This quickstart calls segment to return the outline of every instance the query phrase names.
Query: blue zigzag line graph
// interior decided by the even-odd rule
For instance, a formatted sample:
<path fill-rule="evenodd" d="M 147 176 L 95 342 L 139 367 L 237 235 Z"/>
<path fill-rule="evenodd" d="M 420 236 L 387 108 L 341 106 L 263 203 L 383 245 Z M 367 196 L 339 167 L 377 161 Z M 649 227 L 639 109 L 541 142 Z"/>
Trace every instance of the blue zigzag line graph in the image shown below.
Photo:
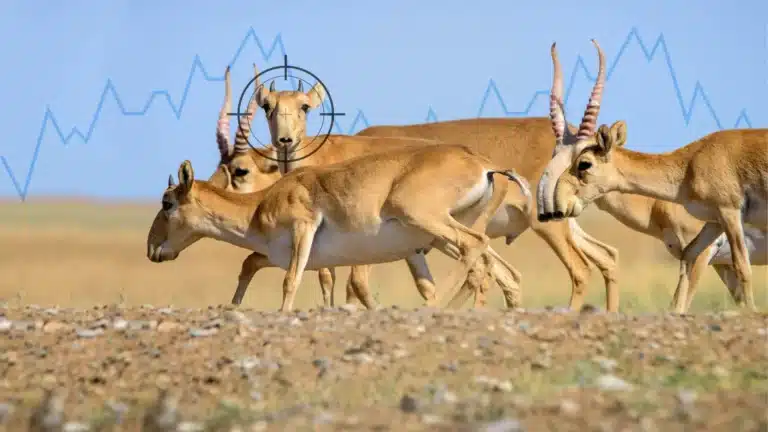
<path fill-rule="evenodd" d="M 200 57 L 195 55 L 184 88 L 176 105 L 168 90 L 153 90 L 142 109 L 136 110 L 126 109 L 118 92 L 111 79 L 107 79 L 90 123 L 85 134 L 75 125 L 66 135 L 49 106 L 46 109 L 23 186 L 11 168 L 5 156 L 0 155 L 0 160 L 22 202 L 26 200 L 43 140 L 49 128 L 53 129 L 65 147 L 76 137 L 86 143 L 90 140 L 109 95 L 124 116 L 145 116 L 157 98 L 165 98 L 176 119 L 180 119 L 188 97 L 193 78 L 199 72 L 207 82 L 223 82 L 224 76 L 210 76 Z M 722 122 L 711 103 L 701 83 L 697 80 L 689 104 L 685 103 L 675 70 L 663 34 L 660 34 L 650 49 L 640 36 L 637 28 L 632 27 L 607 71 L 607 80 L 611 77 L 631 42 L 636 41 L 649 63 L 654 59 L 658 50 L 663 54 L 686 127 L 690 122 L 698 99 L 703 103 L 719 129 L 723 129 Z M 481 117 L 491 95 L 495 96 L 506 116 L 522 116 L 529 115 L 538 97 L 549 97 L 549 90 L 539 90 L 534 92 L 524 110 L 510 112 L 494 80 L 490 79 L 486 90 L 481 101 L 477 116 Z M 230 66 L 235 65 L 250 40 L 254 41 L 260 51 L 264 61 L 269 61 L 277 50 L 284 56 L 286 51 L 281 34 L 277 34 L 268 50 L 267 50 L 253 28 L 250 28 L 232 58 Z M 564 101 L 567 105 L 577 75 L 580 71 L 591 82 L 595 82 L 595 76 L 589 71 L 583 58 L 579 55 L 571 73 Z M 358 111 L 346 133 L 352 134 L 360 124 L 369 127 L 370 123 L 362 110 Z M 753 127 L 745 109 L 742 109 L 735 123 L 736 128 L 743 124 Z M 429 107 L 425 122 L 438 122 L 437 114 L 433 108 Z M 336 133 L 344 133 L 336 122 Z M 293 80 L 293 88 L 296 89 L 297 81 Z"/>

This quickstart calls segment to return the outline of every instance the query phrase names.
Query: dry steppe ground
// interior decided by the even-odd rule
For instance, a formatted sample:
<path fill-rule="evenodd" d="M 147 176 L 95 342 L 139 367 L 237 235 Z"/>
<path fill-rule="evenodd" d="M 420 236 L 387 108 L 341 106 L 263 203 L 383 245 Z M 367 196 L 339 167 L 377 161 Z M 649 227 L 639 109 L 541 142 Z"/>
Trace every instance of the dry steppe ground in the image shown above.
<path fill-rule="evenodd" d="M 502 311 L 500 293 L 491 292 L 487 310 L 446 311 L 423 308 L 404 263 L 381 264 L 372 271 L 371 288 L 383 308 L 372 313 L 351 307 L 323 309 L 316 273 L 308 272 L 297 296 L 295 313 L 278 315 L 283 271 L 266 269 L 256 277 L 240 310 L 220 306 L 231 299 L 240 263 L 249 252 L 209 240 L 200 241 L 173 262 L 153 265 L 145 257 L 146 233 L 159 203 L 127 204 L 33 200 L 0 205 L 0 430 L 25 430 L 47 387 L 54 389 L 46 418 L 57 420 L 56 402 L 62 396 L 62 412 L 70 430 L 139 430 L 144 417 L 169 420 L 176 430 L 439 430 L 535 431 L 714 430 L 768 431 L 768 319 L 764 313 L 737 313 L 713 270 L 706 272 L 689 317 L 665 314 L 677 277 L 677 266 L 658 241 L 632 232 L 595 209 L 578 219 L 586 231 L 621 250 L 621 315 L 591 310 L 563 313 L 570 287 L 565 270 L 545 244 L 529 231 L 510 247 L 497 240 L 493 246 L 523 273 L 524 310 Z M 766 268 L 754 266 L 755 292 L 760 311 L 768 309 Z M 452 263 L 434 251 L 428 258 L 438 284 Z M 600 274 L 594 272 L 588 302 L 601 308 L 605 300 Z M 348 269 L 338 269 L 337 298 L 343 298 Z M 158 405 L 158 388 L 170 389 Z"/>

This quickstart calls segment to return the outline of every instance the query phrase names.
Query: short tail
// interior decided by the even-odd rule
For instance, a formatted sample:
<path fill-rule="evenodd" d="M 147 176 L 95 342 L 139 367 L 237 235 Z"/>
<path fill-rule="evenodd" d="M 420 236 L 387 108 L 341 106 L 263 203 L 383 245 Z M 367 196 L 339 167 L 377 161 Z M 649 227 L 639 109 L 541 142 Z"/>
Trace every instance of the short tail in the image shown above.
<path fill-rule="evenodd" d="M 530 200 L 532 196 L 529 184 L 525 178 L 519 175 L 513 170 L 492 170 L 488 172 L 489 177 L 494 174 L 499 174 L 503 175 L 514 182 L 517 183 L 526 199 Z"/>

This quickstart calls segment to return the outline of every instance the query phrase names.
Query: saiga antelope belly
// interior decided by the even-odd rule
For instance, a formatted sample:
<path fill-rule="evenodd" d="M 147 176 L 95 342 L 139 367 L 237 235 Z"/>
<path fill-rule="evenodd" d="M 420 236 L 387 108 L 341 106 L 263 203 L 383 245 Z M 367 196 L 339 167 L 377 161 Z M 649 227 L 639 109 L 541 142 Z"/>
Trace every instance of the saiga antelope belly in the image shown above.
<path fill-rule="evenodd" d="M 418 249 L 429 247 L 435 237 L 415 227 L 405 225 L 397 218 L 388 218 L 374 226 L 354 231 L 343 230 L 340 224 L 326 217 L 322 222 L 313 239 L 306 269 L 311 270 L 333 267 L 383 263 L 397 261 L 411 255 Z M 456 202 L 451 211 L 454 218 L 466 226 L 470 226 L 477 218 L 492 194 L 492 186 L 485 173 L 481 180 Z M 286 229 L 271 237 L 267 245 L 267 255 L 271 262 L 281 268 L 287 269 L 292 255 L 292 236 L 290 231 Z M 502 205 L 496 212 L 505 211 Z"/>

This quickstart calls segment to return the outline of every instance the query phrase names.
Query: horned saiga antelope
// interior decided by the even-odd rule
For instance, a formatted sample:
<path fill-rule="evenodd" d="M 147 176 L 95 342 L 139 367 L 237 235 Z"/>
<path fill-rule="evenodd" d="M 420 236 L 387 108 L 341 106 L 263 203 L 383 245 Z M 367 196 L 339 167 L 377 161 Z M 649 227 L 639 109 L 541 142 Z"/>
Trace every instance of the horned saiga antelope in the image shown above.
<path fill-rule="evenodd" d="M 660 154 L 649 154 L 622 148 L 626 140 L 625 122 L 617 122 L 610 127 L 603 125 L 596 128 L 605 76 L 604 54 L 595 40 L 600 64 L 597 80 L 580 127 L 574 136 L 565 125 L 565 115 L 561 98 L 562 76 L 556 71 L 552 93 L 551 118 L 557 141 L 556 149 L 539 183 L 537 194 L 537 205 L 540 220 L 559 219 L 578 216 L 589 203 L 610 192 L 631 193 L 681 204 L 690 214 L 704 222 L 703 227 L 682 253 L 680 277 L 676 291 L 675 312 L 683 312 L 687 304 L 688 292 L 694 265 L 708 247 L 724 232 L 732 250 L 732 264 L 738 284 L 738 305 L 754 309 L 749 256 L 744 236 L 744 223 L 766 231 L 768 226 L 768 129 L 733 129 L 714 132 L 671 152 Z M 554 43 L 552 53 L 555 70 L 559 70 Z"/>
<path fill-rule="evenodd" d="M 423 139 L 395 137 L 352 137 L 344 135 L 329 135 L 326 144 L 310 157 L 299 162 L 290 162 L 296 155 L 284 155 L 287 161 L 278 163 L 275 148 L 283 148 L 286 152 L 306 141 L 306 115 L 309 110 L 319 105 L 322 101 L 323 88 L 319 84 L 305 94 L 300 86 L 296 92 L 276 92 L 274 87 L 250 99 L 247 108 L 247 115 L 241 116 L 233 145 L 230 140 L 228 112 L 232 111 L 230 75 L 228 67 L 225 73 L 225 97 L 220 111 L 216 134 L 220 157 L 218 168 L 208 180 L 214 185 L 240 193 L 248 193 L 263 189 L 278 180 L 282 175 L 300 166 L 326 165 L 360 156 L 407 146 L 434 145 L 438 142 Z M 262 108 L 270 108 L 270 102 L 264 99 L 272 99 L 275 107 L 280 103 L 280 109 L 286 114 L 278 117 L 289 124 L 287 128 L 274 121 L 274 108 L 266 111 L 271 131 L 282 127 L 293 132 L 289 137 L 280 137 L 283 141 L 282 147 L 273 146 L 260 152 L 272 151 L 271 158 L 264 157 L 249 146 L 248 137 L 259 97 Z M 436 299 L 433 279 L 426 262 L 424 249 L 405 257 L 406 262 L 420 294 L 429 305 L 435 304 Z M 513 268 L 499 268 L 493 259 L 491 265 L 494 281 L 503 289 L 505 304 L 509 307 L 520 306 L 519 273 Z M 272 265 L 264 255 L 255 252 L 243 261 L 236 291 L 231 303 L 240 304 L 250 282 L 258 270 Z M 347 301 L 351 300 L 357 292 L 368 292 L 369 265 L 352 266 L 347 289 Z M 519 212 L 529 213 L 532 201 L 528 195 L 512 191 L 506 197 L 505 210 L 509 213 Z M 485 304 L 484 291 L 470 284 L 458 291 L 448 306 L 456 306 L 464 302 L 471 293 L 475 293 L 475 307 Z M 334 269 L 318 269 L 325 305 L 333 304 Z M 528 192 L 528 185 L 520 183 L 521 191 Z M 273 141 L 280 143 L 279 138 L 275 138 L 273 133 Z M 254 87 L 262 88 L 257 80 Z M 525 182 L 522 178 L 516 177 L 517 181 Z"/>
<path fill-rule="evenodd" d="M 483 232 L 488 221 L 502 204 L 508 189 L 508 182 L 495 180 L 494 174 L 503 174 L 510 180 L 518 182 L 514 173 L 499 169 L 491 162 L 463 146 L 434 145 L 415 148 L 405 148 L 360 157 L 332 165 L 296 169 L 265 189 L 252 193 L 238 194 L 195 179 L 191 163 L 185 160 L 178 170 L 179 185 L 171 178 L 162 198 L 162 205 L 149 230 L 147 241 L 147 257 L 153 262 L 162 262 L 176 259 L 182 251 L 200 239 L 208 237 L 253 250 L 287 271 L 284 281 L 281 311 L 291 310 L 298 285 L 305 270 L 340 266 L 389 262 L 402 259 L 420 248 L 433 247 L 460 262 L 449 285 L 452 291 L 464 284 L 470 269 L 481 255 L 489 254 L 504 265 L 509 265 L 488 247 L 489 239 Z"/>

